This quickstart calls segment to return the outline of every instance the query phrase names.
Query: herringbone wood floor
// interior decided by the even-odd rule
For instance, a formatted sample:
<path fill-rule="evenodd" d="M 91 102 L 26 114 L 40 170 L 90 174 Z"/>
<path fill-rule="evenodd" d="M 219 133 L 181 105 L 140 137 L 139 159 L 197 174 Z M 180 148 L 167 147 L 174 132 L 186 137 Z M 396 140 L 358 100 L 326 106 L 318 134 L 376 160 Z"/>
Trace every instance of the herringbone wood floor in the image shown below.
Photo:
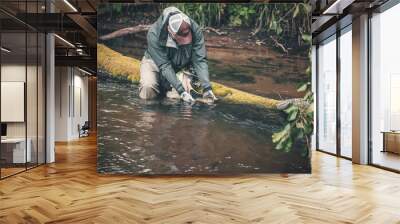
<path fill-rule="evenodd" d="M 313 156 L 313 175 L 246 175 L 226 177 L 152 177 L 106 176 L 96 174 L 96 139 L 91 137 L 80 141 L 57 145 L 57 163 L 40 167 L 10 178 L 0 181 L 0 223 L 153 223 L 316 223 L 400 223 L 400 175 L 371 167 L 354 165 L 349 161 L 317 152 Z"/>

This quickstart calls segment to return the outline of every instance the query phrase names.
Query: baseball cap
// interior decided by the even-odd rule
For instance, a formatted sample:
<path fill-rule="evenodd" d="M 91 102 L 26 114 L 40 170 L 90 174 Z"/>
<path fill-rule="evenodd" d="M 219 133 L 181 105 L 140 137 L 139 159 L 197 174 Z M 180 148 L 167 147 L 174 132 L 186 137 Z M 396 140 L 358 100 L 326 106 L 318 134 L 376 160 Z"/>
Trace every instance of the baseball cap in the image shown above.
<path fill-rule="evenodd" d="M 174 34 L 176 42 L 180 45 L 183 45 L 188 44 L 192 42 L 192 38 L 191 25 L 189 17 L 182 13 L 178 13 L 176 14 L 171 16 L 169 19 L 168 23 L 169 31 Z"/>

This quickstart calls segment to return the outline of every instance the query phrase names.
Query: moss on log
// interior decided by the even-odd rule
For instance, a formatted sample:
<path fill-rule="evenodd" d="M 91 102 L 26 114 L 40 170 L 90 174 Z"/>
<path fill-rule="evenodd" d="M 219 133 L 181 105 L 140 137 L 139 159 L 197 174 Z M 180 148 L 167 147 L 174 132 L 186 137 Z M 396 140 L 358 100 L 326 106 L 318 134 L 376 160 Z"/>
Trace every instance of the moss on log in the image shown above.
<path fill-rule="evenodd" d="M 140 78 L 139 72 L 140 66 L 140 61 L 136 59 L 129 57 L 123 55 L 109 48 L 102 44 L 97 45 L 98 68 L 103 70 L 113 76 L 117 78 L 121 78 L 126 79 L 135 83 L 138 83 Z M 214 82 L 212 82 L 212 87 L 215 94 L 218 97 L 222 100 L 231 103 L 239 104 L 252 105 L 260 107 L 272 109 L 276 109 L 280 101 L 278 100 L 268 98 L 259 96 L 236 89 Z"/>
<path fill-rule="evenodd" d="M 140 79 L 139 71 L 140 67 L 140 61 L 136 59 L 129 57 L 123 55 L 109 48 L 102 44 L 97 44 L 97 60 L 98 68 L 107 72 L 113 76 L 120 78 L 126 79 L 135 83 L 138 83 Z"/>
<path fill-rule="evenodd" d="M 280 101 L 256 95 L 249 93 L 223 85 L 218 83 L 212 82 L 212 87 L 214 92 L 217 97 L 221 98 L 221 100 L 226 101 L 231 103 L 240 104 L 252 105 L 260 107 L 272 109 L 276 109 Z"/>

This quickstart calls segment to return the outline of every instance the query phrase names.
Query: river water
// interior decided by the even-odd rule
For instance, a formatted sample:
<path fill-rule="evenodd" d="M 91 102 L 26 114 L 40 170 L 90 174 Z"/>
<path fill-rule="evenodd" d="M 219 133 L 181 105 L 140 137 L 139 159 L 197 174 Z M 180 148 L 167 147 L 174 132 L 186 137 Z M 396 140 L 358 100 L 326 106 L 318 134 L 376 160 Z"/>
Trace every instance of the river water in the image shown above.
<path fill-rule="evenodd" d="M 211 106 L 202 104 L 188 105 L 183 103 L 178 100 L 168 99 L 145 101 L 138 98 L 138 87 L 127 82 L 115 81 L 106 74 L 99 73 L 98 85 L 98 172 L 103 173 L 127 174 L 221 174 L 258 173 L 302 173 L 310 171 L 309 159 L 295 150 L 287 153 L 275 150 L 271 140 L 271 135 L 282 127 L 284 122 L 284 116 L 282 112 L 241 105 L 234 105 L 221 102 Z"/>

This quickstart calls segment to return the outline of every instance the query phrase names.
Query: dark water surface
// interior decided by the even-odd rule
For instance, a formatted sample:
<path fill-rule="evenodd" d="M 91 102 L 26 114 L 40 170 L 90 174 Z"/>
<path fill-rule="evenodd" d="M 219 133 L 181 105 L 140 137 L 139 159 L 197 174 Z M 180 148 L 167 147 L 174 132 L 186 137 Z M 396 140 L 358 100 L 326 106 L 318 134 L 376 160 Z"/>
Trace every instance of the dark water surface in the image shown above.
<path fill-rule="evenodd" d="M 310 172 L 310 166 L 308 158 L 301 156 L 299 152 L 281 152 L 274 149 L 271 140 L 272 133 L 280 129 L 284 121 L 282 113 L 272 110 L 259 109 L 247 106 L 226 104 L 221 102 L 215 105 L 196 104 L 192 106 L 183 103 L 178 100 L 166 99 L 150 101 L 143 101 L 138 98 L 137 86 L 122 82 L 118 83 L 105 78 L 104 74 L 100 74 L 98 84 L 98 171 L 102 173 L 147 174 L 228 174 L 251 173 L 269 173 L 273 172 L 290 173 Z"/>

